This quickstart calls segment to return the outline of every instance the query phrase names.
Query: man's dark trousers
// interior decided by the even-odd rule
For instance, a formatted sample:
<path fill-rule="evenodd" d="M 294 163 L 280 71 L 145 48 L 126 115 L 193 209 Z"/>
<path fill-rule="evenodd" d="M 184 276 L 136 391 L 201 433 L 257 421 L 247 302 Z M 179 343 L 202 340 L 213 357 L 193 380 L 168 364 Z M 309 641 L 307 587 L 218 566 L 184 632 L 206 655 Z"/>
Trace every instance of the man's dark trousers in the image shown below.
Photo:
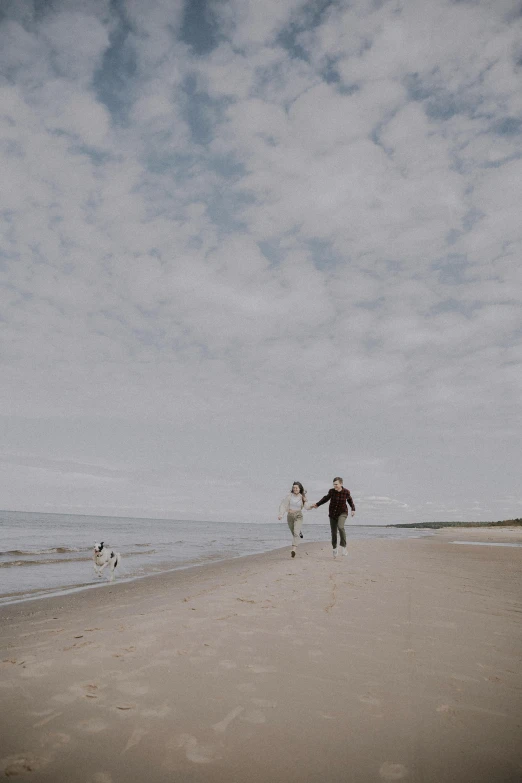
<path fill-rule="evenodd" d="M 342 514 L 337 517 L 329 517 L 331 530 L 332 540 L 332 546 L 335 550 L 337 547 L 337 532 L 339 532 L 340 544 L 341 547 L 346 547 L 345 522 L 347 518 L 347 514 Z"/>

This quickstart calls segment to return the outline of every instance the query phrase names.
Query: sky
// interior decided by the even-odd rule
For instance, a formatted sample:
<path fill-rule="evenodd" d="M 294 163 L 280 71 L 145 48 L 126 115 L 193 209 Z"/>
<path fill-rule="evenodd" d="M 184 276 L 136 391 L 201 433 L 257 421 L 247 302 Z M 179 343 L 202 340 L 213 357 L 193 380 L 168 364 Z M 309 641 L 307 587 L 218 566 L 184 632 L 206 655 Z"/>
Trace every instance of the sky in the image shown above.
<path fill-rule="evenodd" d="M 297 479 L 305 485 L 310 501 L 321 499 L 339 474 L 353 494 L 359 524 L 454 520 L 499 520 L 522 516 L 520 469 L 522 328 L 522 8 L 518 0 L 89 0 L 1 0 L 0 19 L 0 508 L 12 510 L 255 522 L 276 521 L 279 502 Z M 327 522 L 325 506 L 307 515 L 308 521 Z"/>

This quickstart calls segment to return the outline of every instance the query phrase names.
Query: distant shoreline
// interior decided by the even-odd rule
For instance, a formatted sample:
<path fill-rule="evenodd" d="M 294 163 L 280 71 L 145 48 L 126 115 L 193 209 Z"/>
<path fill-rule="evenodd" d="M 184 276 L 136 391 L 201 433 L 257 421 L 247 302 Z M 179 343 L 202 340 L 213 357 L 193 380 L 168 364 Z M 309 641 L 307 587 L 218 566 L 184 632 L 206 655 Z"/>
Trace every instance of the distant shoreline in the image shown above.
<path fill-rule="evenodd" d="M 444 522 L 407 523 L 386 525 L 389 527 L 396 528 L 435 529 L 460 527 L 467 528 L 472 528 L 479 527 L 483 528 L 500 527 L 511 527 L 522 526 L 522 519 L 518 518 L 517 519 L 492 522 L 462 522 L 458 521 Z"/>
<path fill-rule="evenodd" d="M 169 517 L 161 517 L 125 516 L 109 514 L 100 514 L 68 512 L 32 511 L 13 509 L 0 509 L 0 514 L 31 515 L 54 517 L 93 519 L 126 520 L 150 522 L 161 522 L 207 524 L 245 524 L 247 522 L 234 520 L 189 519 Z M 435 529 L 460 527 L 471 528 L 478 527 L 482 528 L 495 527 L 515 527 L 522 526 L 522 517 L 510 520 L 490 521 L 455 521 L 404 523 L 388 523 L 382 522 L 362 524 L 358 521 L 350 520 L 350 527 L 369 528 L 398 528 L 421 529 Z M 325 519 L 319 519 L 312 521 L 308 515 L 306 522 L 307 526 L 323 526 Z M 261 524 L 272 524 L 276 526 L 281 525 L 280 521 L 265 521 Z"/>

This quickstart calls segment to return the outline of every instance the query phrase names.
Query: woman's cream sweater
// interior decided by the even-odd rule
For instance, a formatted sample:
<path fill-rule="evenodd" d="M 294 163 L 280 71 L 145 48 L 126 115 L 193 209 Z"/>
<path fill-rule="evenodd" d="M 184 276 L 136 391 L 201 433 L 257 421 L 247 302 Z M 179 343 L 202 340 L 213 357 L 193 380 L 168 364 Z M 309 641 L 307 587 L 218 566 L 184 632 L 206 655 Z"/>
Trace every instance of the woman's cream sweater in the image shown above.
<path fill-rule="evenodd" d="M 293 493 L 289 493 L 281 502 L 279 509 L 279 514 L 282 515 L 289 512 L 290 507 L 290 501 L 292 497 Z M 306 508 L 304 509 L 309 509 L 309 505 L 306 500 L 306 495 L 305 497 L 305 502 L 302 504 L 301 509 Z M 302 499 L 302 495 L 298 495 L 297 497 Z"/>

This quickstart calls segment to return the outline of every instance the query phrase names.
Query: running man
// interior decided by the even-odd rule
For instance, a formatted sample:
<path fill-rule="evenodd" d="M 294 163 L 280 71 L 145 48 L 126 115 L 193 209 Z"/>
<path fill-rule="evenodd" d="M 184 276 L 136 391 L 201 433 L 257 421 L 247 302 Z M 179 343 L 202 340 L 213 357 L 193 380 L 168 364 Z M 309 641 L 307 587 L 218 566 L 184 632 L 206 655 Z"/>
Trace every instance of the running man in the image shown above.
<path fill-rule="evenodd" d="M 351 508 L 351 512 L 352 518 L 355 514 L 355 506 L 349 490 L 343 487 L 343 480 L 340 476 L 333 479 L 333 487 L 321 500 L 314 504 L 309 505 L 310 509 L 316 508 L 321 505 L 329 501 L 329 515 L 331 531 L 333 554 L 334 558 L 338 556 L 337 541 L 337 533 L 339 532 L 341 554 L 347 556 L 345 525 L 346 520 L 348 516 L 348 510 L 347 503 Z"/>

